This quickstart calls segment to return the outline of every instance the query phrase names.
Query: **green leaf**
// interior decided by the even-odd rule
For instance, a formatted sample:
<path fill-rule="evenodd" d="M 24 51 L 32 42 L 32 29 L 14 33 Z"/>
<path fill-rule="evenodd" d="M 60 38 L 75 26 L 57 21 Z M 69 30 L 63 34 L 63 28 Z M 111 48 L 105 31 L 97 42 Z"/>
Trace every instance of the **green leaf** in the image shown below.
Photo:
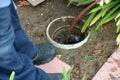
<path fill-rule="evenodd" d="M 100 22 L 96 28 L 94 29 L 97 30 L 105 23 L 111 20 L 108 19 L 112 19 L 108 17 L 112 17 L 112 15 L 120 6 L 120 5 L 118 5 L 116 6 L 110 11 L 109 12 Z"/>
<path fill-rule="evenodd" d="M 114 14 L 111 14 L 113 15 L 107 18 L 106 19 L 104 23 L 104 24 L 114 19 L 115 19 L 115 17 L 119 14 L 120 10 L 116 10 L 118 11 L 114 12 Z"/>
<path fill-rule="evenodd" d="M 91 3 L 92 2 L 94 1 L 92 0 L 79 0 L 78 4 L 76 5 L 78 6 Z"/>
<path fill-rule="evenodd" d="M 97 22 L 101 17 L 104 17 L 107 12 L 108 11 L 115 5 L 110 5 L 112 6 L 107 6 L 100 11 L 94 18 L 91 22 L 90 25 L 90 26 Z"/>
<path fill-rule="evenodd" d="M 87 80 L 86 74 L 84 74 L 82 78 L 82 80 Z"/>
<path fill-rule="evenodd" d="M 98 11 L 102 9 L 103 6 L 100 6 L 96 7 L 89 12 L 89 13 L 93 13 Z"/>
<path fill-rule="evenodd" d="M 117 0 L 115 1 L 113 1 L 107 4 L 102 5 L 104 6 L 99 6 L 92 9 L 89 13 L 93 13 L 105 8 L 106 9 L 109 7 L 114 6 L 114 5 L 119 3 L 119 1 Z"/>
<path fill-rule="evenodd" d="M 116 21 L 119 17 L 120 20 L 120 11 L 119 13 L 116 17 L 115 19 Z"/>
<path fill-rule="evenodd" d="M 118 25 L 117 28 L 117 34 L 120 30 L 120 25 Z"/>
<path fill-rule="evenodd" d="M 102 9 L 104 11 L 100 14 L 102 14 L 102 17 L 104 17 L 108 11 L 112 9 L 114 5 L 109 6 L 105 7 Z"/>
<path fill-rule="evenodd" d="M 119 19 L 116 24 L 117 26 L 120 25 L 120 19 Z"/>
<path fill-rule="evenodd" d="M 73 0 L 69 0 L 69 2 L 67 6 L 67 7 L 71 5 L 69 4 L 72 4 Z"/>
<path fill-rule="evenodd" d="M 116 24 L 117 24 L 117 33 L 120 32 L 120 19 L 119 19 Z"/>
<path fill-rule="evenodd" d="M 120 48 L 120 33 L 119 33 L 116 39 L 117 45 L 119 45 Z"/>
<path fill-rule="evenodd" d="M 69 73 L 68 75 L 65 68 L 63 68 L 63 76 L 62 80 L 70 80 L 70 78 Z"/>
<path fill-rule="evenodd" d="M 85 31 L 89 25 L 91 21 L 96 14 L 97 13 L 92 13 L 94 14 L 91 14 L 89 18 L 87 20 L 83 26 L 81 30 L 82 33 L 85 32 Z"/>
<path fill-rule="evenodd" d="M 93 19 L 90 24 L 90 27 L 92 25 L 99 20 L 102 15 L 102 11 L 103 12 L 102 10 L 99 14 L 98 12 L 98 16 L 97 14 Z"/>
<path fill-rule="evenodd" d="M 11 74 L 11 75 L 9 79 L 10 80 L 14 80 L 15 74 L 14 70 Z"/>

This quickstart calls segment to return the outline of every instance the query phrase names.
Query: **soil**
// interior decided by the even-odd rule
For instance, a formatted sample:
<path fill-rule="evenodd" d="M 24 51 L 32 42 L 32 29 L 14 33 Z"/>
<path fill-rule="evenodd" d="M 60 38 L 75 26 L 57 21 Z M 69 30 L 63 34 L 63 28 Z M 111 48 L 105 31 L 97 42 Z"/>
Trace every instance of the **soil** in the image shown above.
<path fill-rule="evenodd" d="M 99 69 L 107 59 L 113 52 L 117 47 L 116 44 L 115 40 L 117 35 L 116 32 L 116 27 L 114 22 L 111 22 L 103 26 L 102 27 L 99 31 L 100 32 L 92 32 L 92 36 L 90 41 L 85 44 L 81 47 L 77 49 L 73 50 L 58 50 L 58 52 L 60 56 L 59 58 L 67 63 L 72 66 L 72 69 L 70 73 L 71 79 L 72 80 L 81 80 L 83 75 L 86 74 L 88 79 L 86 80 L 91 80 L 92 78 Z M 18 7 L 17 11 L 21 21 L 21 24 L 29 37 L 34 44 L 43 43 L 47 42 L 45 31 L 47 26 L 53 19 L 63 16 L 75 16 L 85 8 L 85 6 L 75 7 L 77 6 L 72 5 L 68 7 L 67 8 L 68 1 L 66 0 L 46 0 L 46 1 L 39 5 L 35 7 L 31 6 L 32 5 L 28 6 Z M 17 4 L 19 0 L 18 0 L 14 2 Z"/>

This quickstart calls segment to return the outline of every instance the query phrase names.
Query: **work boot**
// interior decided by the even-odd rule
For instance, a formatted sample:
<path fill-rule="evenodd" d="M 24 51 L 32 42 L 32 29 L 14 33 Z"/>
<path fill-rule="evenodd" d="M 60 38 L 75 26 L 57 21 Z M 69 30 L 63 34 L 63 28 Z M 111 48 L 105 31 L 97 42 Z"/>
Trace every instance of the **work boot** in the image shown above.
<path fill-rule="evenodd" d="M 50 80 L 62 80 L 63 76 L 63 74 L 61 73 L 51 73 L 49 74 L 48 75 Z"/>
<path fill-rule="evenodd" d="M 56 51 L 54 46 L 49 43 L 44 43 L 36 45 L 37 49 L 38 47 L 38 52 L 37 56 L 33 59 L 33 63 L 36 65 L 38 65 L 50 62 L 56 55 Z"/>

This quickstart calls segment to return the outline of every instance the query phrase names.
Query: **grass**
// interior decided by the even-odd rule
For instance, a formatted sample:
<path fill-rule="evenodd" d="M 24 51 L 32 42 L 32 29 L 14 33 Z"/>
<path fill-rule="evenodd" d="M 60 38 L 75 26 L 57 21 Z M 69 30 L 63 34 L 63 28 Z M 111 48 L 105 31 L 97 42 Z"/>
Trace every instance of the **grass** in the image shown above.
<path fill-rule="evenodd" d="M 63 76 L 62 80 L 70 80 L 70 75 L 67 73 L 65 68 L 63 68 Z"/>
<path fill-rule="evenodd" d="M 15 75 L 15 71 L 13 71 L 10 76 L 9 80 L 14 80 Z"/>
<path fill-rule="evenodd" d="M 82 80 L 87 80 L 87 77 L 85 73 L 82 78 Z"/>

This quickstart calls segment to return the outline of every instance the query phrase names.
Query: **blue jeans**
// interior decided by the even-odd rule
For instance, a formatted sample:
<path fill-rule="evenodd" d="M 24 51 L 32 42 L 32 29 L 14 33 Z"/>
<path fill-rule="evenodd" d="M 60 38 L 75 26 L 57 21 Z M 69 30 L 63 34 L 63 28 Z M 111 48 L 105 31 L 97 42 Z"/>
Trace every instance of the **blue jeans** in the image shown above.
<path fill-rule="evenodd" d="M 15 76 L 15 80 L 49 80 L 48 77 L 48 76 L 45 72 L 40 69 L 36 68 L 35 67 L 32 61 L 32 58 L 36 56 L 38 51 L 37 50 L 36 48 L 29 39 L 21 27 L 16 11 L 14 8 L 12 1 L 10 5 L 6 7 L 0 8 L 0 80 L 9 80 L 10 75 L 12 71 L 15 71 L 16 75 Z"/>

